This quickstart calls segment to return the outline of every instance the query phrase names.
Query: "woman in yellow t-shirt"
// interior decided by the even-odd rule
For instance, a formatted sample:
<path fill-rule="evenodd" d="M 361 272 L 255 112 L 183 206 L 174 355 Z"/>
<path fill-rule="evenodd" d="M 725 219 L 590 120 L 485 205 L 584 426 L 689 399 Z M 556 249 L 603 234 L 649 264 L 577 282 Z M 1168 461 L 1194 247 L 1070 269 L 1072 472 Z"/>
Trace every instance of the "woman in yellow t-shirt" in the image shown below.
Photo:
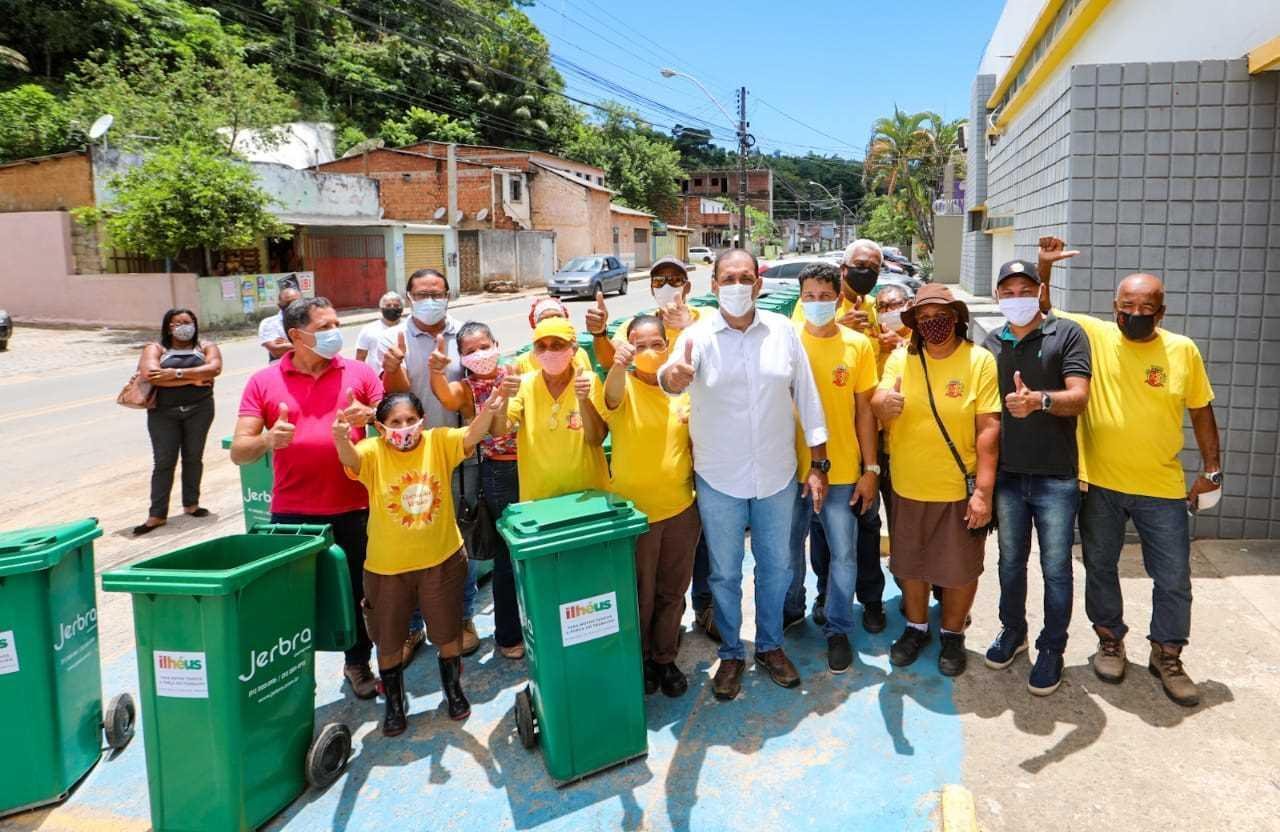
<path fill-rule="evenodd" d="M 669 697 L 683 696 L 688 687 L 686 677 L 675 664 L 684 609 L 684 597 L 691 583 L 695 550 L 702 526 L 694 500 L 688 395 L 669 396 L 658 386 L 657 371 L 666 360 L 669 346 L 661 317 L 650 314 L 633 317 L 625 333 L 613 346 L 613 363 L 604 383 L 602 415 L 613 434 L 613 460 L 611 490 L 627 498 L 649 517 L 649 530 L 637 539 L 635 550 L 640 630 L 642 639 L 646 694 L 660 689 Z"/>
<path fill-rule="evenodd" d="M 576 333 L 571 323 L 564 318 L 548 317 L 539 322 L 534 332 L 533 353 L 541 369 L 519 376 L 507 375 L 500 388 L 506 400 L 505 410 L 494 416 L 493 433 L 498 436 L 512 430 L 516 435 L 520 501 L 539 499 L 589 489 L 603 489 L 607 486 L 608 472 L 602 448 L 607 429 L 593 402 L 601 386 L 596 374 L 574 366 L 574 357 L 578 350 Z"/>
<path fill-rule="evenodd" d="M 969 312 L 943 285 L 927 284 L 903 313 L 902 320 L 912 331 L 909 348 L 895 350 L 888 360 L 872 405 L 889 435 L 894 510 L 890 515 L 891 554 L 890 567 L 902 589 L 907 626 L 890 651 L 892 663 L 902 667 L 913 663 L 930 639 L 927 610 L 931 585 L 942 588 L 940 672 L 951 677 L 964 672 L 966 661 L 963 631 L 983 567 L 986 528 L 991 519 L 998 451 L 1000 403 L 994 356 L 966 340 Z M 939 416 L 954 449 L 954 454 L 938 423 Z"/>
<path fill-rule="evenodd" d="M 557 298 L 549 297 L 534 298 L 529 313 L 529 322 L 531 329 L 536 328 L 537 324 L 543 320 L 557 317 L 569 320 L 569 312 L 564 303 Z M 534 352 L 531 350 L 516 357 L 513 363 L 514 371 L 521 375 L 541 369 Z M 585 351 L 579 350 L 574 355 L 573 363 L 575 367 L 591 372 L 593 371 L 590 358 Z"/>
<path fill-rule="evenodd" d="M 408 727 L 402 670 L 404 637 L 415 607 L 420 609 L 427 622 L 427 637 L 438 648 L 441 684 L 452 720 L 465 719 L 471 708 L 460 686 L 463 621 L 463 588 L 467 574 L 467 563 L 455 514 L 451 486 L 453 471 L 489 431 L 494 412 L 504 402 L 497 391 L 485 402 L 468 428 L 424 428 L 424 407 L 412 392 L 385 395 L 376 409 L 375 422 L 380 435 L 353 444 L 342 411 L 333 425 L 333 439 L 348 476 L 362 483 L 369 493 L 368 551 L 364 566 L 365 612 L 369 633 L 377 648 L 379 670 L 387 700 L 382 729 L 384 736 L 397 736 Z"/>

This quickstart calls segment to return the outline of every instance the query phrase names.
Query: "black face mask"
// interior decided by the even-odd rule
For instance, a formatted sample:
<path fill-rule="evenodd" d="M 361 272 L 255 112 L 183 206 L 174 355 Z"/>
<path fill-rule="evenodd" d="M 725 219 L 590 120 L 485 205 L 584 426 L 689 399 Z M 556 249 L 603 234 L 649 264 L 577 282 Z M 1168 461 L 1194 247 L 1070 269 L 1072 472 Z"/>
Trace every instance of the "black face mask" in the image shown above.
<path fill-rule="evenodd" d="M 860 295 L 866 295 L 873 289 L 878 279 L 879 271 L 875 269 L 846 267 L 845 272 L 845 282 L 854 292 Z"/>
<path fill-rule="evenodd" d="M 1116 323 L 1128 340 L 1141 341 L 1150 337 L 1154 331 L 1156 324 L 1156 315 L 1140 315 L 1122 312 L 1116 312 Z"/>
<path fill-rule="evenodd" d="M 393 323 L 398 321 L 402 316 L 404 310 L 400 307 L 392 307 L 388 308 L 384 308 L 381 310 L 383 318 L 389 322 Z"/>

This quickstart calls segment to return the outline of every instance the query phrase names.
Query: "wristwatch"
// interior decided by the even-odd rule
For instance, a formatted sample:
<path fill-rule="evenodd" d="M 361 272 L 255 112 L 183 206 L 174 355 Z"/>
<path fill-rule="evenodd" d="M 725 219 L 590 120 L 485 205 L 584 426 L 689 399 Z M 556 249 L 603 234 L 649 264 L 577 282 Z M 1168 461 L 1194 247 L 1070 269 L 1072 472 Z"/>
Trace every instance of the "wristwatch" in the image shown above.
<path fill-rule="evenodd" d="M 175 370 L 175 378 L 180 380 L 184 378 L 184 370 L 180 368 Z"/>
<path fill-rule="evenodd" d="M 1221 486 L 1223 481 L 1223 477 L 1222 473 L 1221 470 L 1210 472 L 1208 471 L 1202 472 L 1201 476 L 1207 480 L 1212 484 L 1216 486 Z"/>
<path fill-rule="evenodd" d="M 872 473 L 878 476 L 880 476 L 882 472 L 881 466 L 877 464 L 867 464 L 863 466 L 865 473 Z"/>
<path fill-rule="evenodd" d="M 811 468 L 815 469 L 824 474 L 830 473 L 831 463 L 830 459 L 811 459 Z"/>
<path fill-rule="evenodd" d="M 1042 393 L 1042 405 L 1041 410 L 1044 412 L 1048 412 L 1052 405 L 1052 399 L 1049 393 Z"/>

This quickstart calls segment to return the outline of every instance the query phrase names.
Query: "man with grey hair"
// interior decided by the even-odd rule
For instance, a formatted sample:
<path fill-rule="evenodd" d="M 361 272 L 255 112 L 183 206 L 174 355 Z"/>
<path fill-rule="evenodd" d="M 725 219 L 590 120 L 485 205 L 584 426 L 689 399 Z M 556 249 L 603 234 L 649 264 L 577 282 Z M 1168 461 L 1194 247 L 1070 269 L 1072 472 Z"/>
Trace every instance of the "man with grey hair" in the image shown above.
<path fill-rule="evenodd" d="M 388 335 L 388 340 L 394 342 L 399 332 L 403 330 L 403 300 L 396 291 L 388 291 L 379 300 L 380 317 L 361 329 L 356 342 L 356 360 L 364 362 L 377 371 L 382 368 L 382 357 L 385 350 L 383 337 Z"/>
<path fill-rule="evenodd" d="M 272 315 L 260 320 L 258 338 L 260 344 L 269 354 L 269 363 L 276 362 L 293 348 L 284 323 L 285 312 L 291 303 L 301 298 L 302 294 L 294 285 L 288 284 L 279 290 L 277 299 L 278 315 Z"/>

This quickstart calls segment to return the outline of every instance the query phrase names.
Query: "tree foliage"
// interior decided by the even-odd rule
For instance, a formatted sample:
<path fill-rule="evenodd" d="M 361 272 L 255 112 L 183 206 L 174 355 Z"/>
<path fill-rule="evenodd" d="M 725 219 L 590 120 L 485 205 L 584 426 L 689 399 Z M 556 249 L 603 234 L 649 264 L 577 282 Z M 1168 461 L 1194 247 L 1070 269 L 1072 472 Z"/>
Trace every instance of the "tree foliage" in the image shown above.
<path fill-rule="evenodd" d="M 910 115 L 896 108 L 892 116 L 879 119 L 873 124 L 873 135 L 867 153 L 864 175 L 868 189 L 883 192 L 897 208 L 908 216 L 928 251 L 932 252 L 934 245 L 933 203 L 940 195 L 947 165 L 961 165 L 960 175 L 963 175 L 961 156 L 958 151 L 959 131 L 964 120 L 945 121 L 938 114 L 926 111 Z"/>
<path fill-rule="evenodd" d="M 577 134 L 566 146 L 565 151 L 570 157 L 604 168 L 609 186 L 617 192 L 615 200 L 630 207 L 657 213 L 673 206 L 679 188 L 678 181 L 682 174 L 679 164 L 679 154 L 668 140 L 656 133 L 635 113 L 617 105 L 612 105 L 601 123 L 579 125 Z"/>
<path fill-rule="evenodd" d="M 45 155 L 65 150 L 79 132 L 72 128 L 70 112 L 64 103 L 44 88 L 35 84 L 27 84 L 0 93 L 0 162 L 27 157 Z"/>
<path fill-rule="evenodd" d="M 457 121 L 445 115 L 414 106 L 410 108 L 401 119 L 385 119 L 379 130 L 379 136 L 390 146 L 403 146 L 429 140 L 460 143 L 477 143 L 481 138 L 471 124 Z"/>
<path fill-rule="evenodd" d="M 870 195 L 864 203 L 864 208 L 867 212 L 867 218 L 859 228 L 859 235 L 887 244 L 901 245 L 910 243 L 917 229 L 914 222 L 902 201 L 897 197 Z"/>
<path fill-rule="evenodd" d="M 261 236 L 289 236 L 290 228 L 278 222 L 269 209 L 270 199 L 258 186 L 251 168 L 200 143 L 188 142 L 158 148 L 139 166 L 113 178 L 110 184 L 116 194 L 110 211 L 83 210 L 77 218 L 84 222 L 103 222 L 109 244 L 118 249 L 136 252 L 155 258 L 178 258 L 184 251 L 250 247 Z M 201 270 L 204 263 L 182 263 L 188 269 Z"/>

